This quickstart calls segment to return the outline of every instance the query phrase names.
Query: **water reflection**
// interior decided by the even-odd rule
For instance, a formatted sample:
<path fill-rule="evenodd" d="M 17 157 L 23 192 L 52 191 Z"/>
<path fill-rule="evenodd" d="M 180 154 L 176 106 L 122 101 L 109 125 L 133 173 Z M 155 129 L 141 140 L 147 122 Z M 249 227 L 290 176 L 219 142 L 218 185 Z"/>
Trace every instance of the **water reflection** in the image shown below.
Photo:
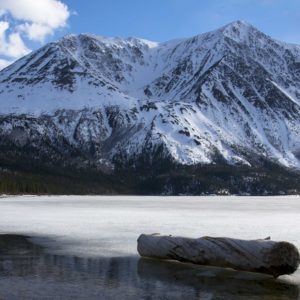
<path fill-rule="evenodd" d="M 294 300 L 299 299 L 299 291 L 297 286 L 271 279 L 270 277 L 215 268 L 209 268 L 173 262 L 165 262 L 135 257 L 103 258 L 82 258 L 67 256 L 47 254 L 42 248 L 31 243 L 25 237 L 15 236 L 0 236 L 0 299 L 143 299 L 147 300 L 154 299 L 181 299 L 185 298 L 194 299 L 269 299 Z"/>

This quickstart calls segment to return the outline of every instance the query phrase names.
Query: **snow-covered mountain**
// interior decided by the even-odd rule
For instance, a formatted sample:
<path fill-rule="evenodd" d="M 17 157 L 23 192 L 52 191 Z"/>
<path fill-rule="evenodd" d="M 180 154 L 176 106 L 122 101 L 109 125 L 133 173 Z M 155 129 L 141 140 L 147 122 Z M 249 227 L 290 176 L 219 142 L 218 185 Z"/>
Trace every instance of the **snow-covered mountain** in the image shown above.
<path fill-rule="evenodd" d="M 79 160 L 110 168 L 117 162 L 133 162 L 145 154 L 150 161 L 159 151 L 161 159 L 165 157 L 181 164 L 211 164 L 222 160 L 230 164 L 254 165 L 256 158 L 263 158 L 291 168 L 300 168 L 300 46 L 276 41 L 245 22 L 237 21 L 214 31 L 189 38 L 160 43 L 134 38 L 109 38 L 85 34 L 67 36 L 24 57 L 0 72 L 0 143 L 21 148 L 27 145 L 52 158 L 57 156 L 75 161 Z"/>

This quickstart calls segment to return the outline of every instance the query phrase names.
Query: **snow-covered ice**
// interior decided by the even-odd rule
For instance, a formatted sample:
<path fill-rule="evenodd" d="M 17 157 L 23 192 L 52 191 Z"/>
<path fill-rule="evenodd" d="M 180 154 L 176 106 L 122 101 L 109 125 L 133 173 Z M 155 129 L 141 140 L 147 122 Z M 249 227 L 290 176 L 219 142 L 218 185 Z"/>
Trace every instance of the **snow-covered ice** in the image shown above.
<path fill-rule="evenodd" d="M 236 238 L 249 239 L 262 238 L 270 236 L 275 240 L 286 240 L 296 244 L 300 249 L 300 197 L 296 196 L 264 197 L 221 197 L 217 196 L 205 197 L 189 197 L 111 196 L 24 196 L 16 197 L 0 198 L 0 233 L 12 233 L 51 237 L 53 241 L 53 252 L 58 245 L 61 252 L 68 254 L 106 256 L 118 256 L 136 254 L 136 240 L 140 233 L 156 233 L 198 237 L 206 235 L 215 236 L 227 236 Z M 71 242 L 70 247 L 65 241 Z"/>

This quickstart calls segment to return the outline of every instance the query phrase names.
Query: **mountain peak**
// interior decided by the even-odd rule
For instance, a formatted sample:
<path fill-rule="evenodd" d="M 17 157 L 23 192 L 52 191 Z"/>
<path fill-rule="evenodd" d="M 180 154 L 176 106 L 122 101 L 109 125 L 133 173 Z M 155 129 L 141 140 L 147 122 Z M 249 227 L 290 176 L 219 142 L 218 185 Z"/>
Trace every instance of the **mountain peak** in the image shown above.
<path fill-rule="evenodd" d="M 224 26 L 223 27 L 231 28 L 235 27 L 233 28 L 253 28 L 253 25 L 247 22 L 248 21 L 241 20 L 238 20 L 231 22 Z"/>
<path fill-rule="evenodd" d="M 253 25 L 245 21 L 238 20 L 233 22 L 232 22 L 220 28 L 220 30 L 225 31 L 232 31 L 247 32 L 253 30 L 257 30 Z"/>
<path fill-rule="evenodd" d="M 262 32 L 257 29 L 251 24 L 245 21 L 238 20 L 233 22 L 232 22 L 220 28 L 219 31 L 221 31 L 224 36 L 229 38 L 238 42 L 245 42 L 249 41 L 249 37 L 258 33 L 259 33 L 259 35 L 263 34 Z"/>

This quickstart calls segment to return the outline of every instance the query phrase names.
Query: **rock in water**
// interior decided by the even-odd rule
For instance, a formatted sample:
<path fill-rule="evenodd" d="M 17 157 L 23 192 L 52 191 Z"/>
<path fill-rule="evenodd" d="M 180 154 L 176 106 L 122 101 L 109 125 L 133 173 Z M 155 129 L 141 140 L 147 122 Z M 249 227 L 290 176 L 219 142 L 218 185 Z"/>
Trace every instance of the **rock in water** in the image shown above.
<path fill-rule="evenodd" d="M 138 240 L 138 244 L 137 249 L 140 256 L 161 259 L 172 259 L 184 262 L 190 262 L 195 264 L 231 268 L 238 270 L 262 273 L 271 275 L 275 277 L 286 274 L 290 274 L 296 271 L 299 266 L 300 260 L 300 255 L 298 250 L 293 244 L 286 242 L 278 242 L 264 239 L 252 240 L 244 240 L 221 237 L 203 237 L 196 239 L 179 237 L 141 234 Z"/>

